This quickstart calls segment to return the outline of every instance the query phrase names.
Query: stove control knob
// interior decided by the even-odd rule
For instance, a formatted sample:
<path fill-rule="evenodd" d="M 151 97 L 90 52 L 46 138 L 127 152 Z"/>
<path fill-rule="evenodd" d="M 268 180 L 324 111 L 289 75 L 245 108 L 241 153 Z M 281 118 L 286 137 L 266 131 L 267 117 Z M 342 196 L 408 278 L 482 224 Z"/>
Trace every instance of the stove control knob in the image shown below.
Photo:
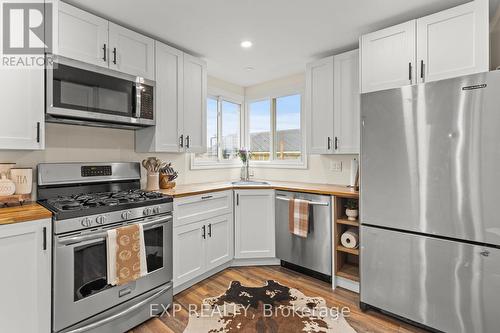
<path fill-rule="evenodd" d="M 160 212 L 160 207 L 156 206 L 158 207 L 154 207 L 153 209 L 153 213 L 155 214 L 159 214 Z"/>
<path fill-rule="evenodd" d="M 146 215 L 151 215 L 153 211 L 152 212 L 152 208 L 145 208 L 143 212 L 143 215 L 148 216 Z"/>
<path fill-rule="evenodd" d="M 84 227 L 90 227 L 92 224 L 92 220 L 89 218 L 83 218 L 81 221 L 81 225 Z"/>
<path fill-rule="evenodd" d="M 122 219 L 126 220 L 129 219 L 132 213 L 129 211 L 123 211 L 121 215 Z"/>
<path fill-rule="evenodd" d="M 105 216 L 101 215 L 101 216 L 96 217 L 96 223 L 101 225 L 105 223 L 107 218 Z"/>

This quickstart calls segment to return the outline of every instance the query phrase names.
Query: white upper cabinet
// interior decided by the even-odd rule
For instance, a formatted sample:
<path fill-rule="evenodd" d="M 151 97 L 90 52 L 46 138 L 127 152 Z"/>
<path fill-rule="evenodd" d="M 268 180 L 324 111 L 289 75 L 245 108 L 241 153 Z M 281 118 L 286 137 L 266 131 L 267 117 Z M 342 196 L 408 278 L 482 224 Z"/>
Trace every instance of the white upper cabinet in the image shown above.
<path fill-rule="evenodd" d="M 154 71 L 155 73 L 154 59 L 154 40 L 148 37 L 110 22 L 109 23 L 109 67 L 121 72 L 152 80 L 155 80 Z"/>
<path fill-rule="evenodd" d="M 343 154 L 359 154 L 360 150 L 360 102 L 359 79 L 359 50 L 355 50 L 334 56 L 334 148 L 336 153 Z"/>
<path fill-rule="evenodd" d="M 59 2 L 58 8 L 59 12 L 58 19 L 58 54 L 70 58 L 99 66 L 108 67 L 108 21 L 99 17 L 62 2 Z"/>
<path fill-rule="evenodd" d="M 444 79 L 481 72 L 488 71 L 489 67 L 489 17 L 487 0 L 477 0 L 424 17 L 362 36 L 360 40 L 361 54 L 361 93 L 400 87 L 405 85 Z"/>
<path fill-rule="evenodd" d="M 3 274 L 0 275 L 0 292 L 2 296 L 0 304 L 0 332 L 47 333 L 51 332 L 51 219 L 40 220 L 0 226 L 0 260 Z"/>
<path fill-rule="evenodd" d="M 310 150 L 312 154 L 359 154 L 360 128 L 359 58 L 359 51 L 355 50 L 322 59 L 307 65 L 306 74 L 306 107 L 307 107 Z"/>
<path fill-rule="evenodd" d="M 419 82 L 425 82 L 438 80 L 481 72 L 489 71 L 489 12 L 487 0 L 477 0 L 472 2 L 424 17 L 417 20 L 417 65 L 419 72 L 418 76 Z"/>
<path fill-rule="evenodd" d="M 180 139 L 183 127 L 183 86 L 182 82 L 183 74 L 183 52 L 156 41 L 155 44 L 155 64 L 156 90 L 155 99 L 156 111 L 155 109 L 156 126 L 142 129 L 136 131 L 136 150 L 146 152 L 180 152 L 182 149 Z"/>
<path fill-rule="evenodd" d="M 235 221 L 235 258 L 244 259 L 271 258 L 275 258 L 275 217 L 274 194 L 274 190 L 238 190 L 234 192 L 235 194 L 235 207 L 234 211 Z"/>
<path fill-rule="evenodd" d="M 196 153 L 204 153 L 206 150 L 206 109 L 207 87 L 207 67 L 206 62 L 198 58 L 185 54 L 184 55 L 183 87 L 184 101 L 183 105 L 184 109 L 183 115 L 184 119 L 183 124 L 183 131 L 184 147 L 187 152 Z"/>
<path fill-rule="evenodd" d="M 44 86 L 44 70 L 39 68 L 13 69 L 5 69 L 0 69 L 0 75 L 3 83 L 0 92 L 0 99 L 3 105 L 0 110 L 0 149 L 33 150 L 44 149 L 44 121 L 45 117 Z"/>
<path fill-rule="evenodd" d="M 362 36 L 360 40 L 361 54 L 361 89 L 362 93 L 393 88 L 416 83 L 416 70 L 415 66 L 416 44 L 415 37 L 416 21 L 413 20 L 408 22 L 371 33 Z"/>
<path fill-rule="evenodd" d="M 334 62 L 333 57 L 328 57 L 306 65 L 306 106 L 309 122 L 309 145 L 310 153 L 315 154 L 327 154 L 333 152 L 333 114 L 334 106 L 333 93 L 334 89 L 333 86 L 334 82 L 333 73 Z"/>

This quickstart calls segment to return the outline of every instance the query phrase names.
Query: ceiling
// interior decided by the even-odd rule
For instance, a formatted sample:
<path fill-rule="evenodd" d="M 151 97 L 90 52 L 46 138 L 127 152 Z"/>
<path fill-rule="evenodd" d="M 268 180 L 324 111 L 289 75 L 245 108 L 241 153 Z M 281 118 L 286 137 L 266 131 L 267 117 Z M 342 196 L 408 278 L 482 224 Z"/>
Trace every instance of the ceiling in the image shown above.
<path fill-rule="evenodd" d="M 209 75 L 245 87 L 304 71 L 306 62 L 320 57 L 356 48 L 358 39 L 360 35 L 457 5 L 468 0 L 424 0 L 412 1 L 388 0 L 170 0 L 66 0 L 70 3 L 161 40 L 207 60 Z M 240 42 L 247 39 L 253 41 L 253 47 L 249 49 L 241 49 Z M 500 0 L 490 0 L 491 13 Z M 245 68 L 249 66 L 255 68 L 249 71 Z"/>

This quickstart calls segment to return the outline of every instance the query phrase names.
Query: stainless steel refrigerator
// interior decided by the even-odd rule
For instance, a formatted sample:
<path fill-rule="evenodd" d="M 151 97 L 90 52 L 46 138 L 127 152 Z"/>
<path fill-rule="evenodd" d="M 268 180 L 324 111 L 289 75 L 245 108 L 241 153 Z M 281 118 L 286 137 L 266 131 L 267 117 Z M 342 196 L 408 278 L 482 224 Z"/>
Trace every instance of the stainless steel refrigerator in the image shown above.
<path fill-rule="evenodd" d="M 361 200 L 360 204 L 361 224 L 361 290 L 360 299 L 362 307 L 372 306 L 441 331 L 457 333 L 500 332 L 500 71 L 498 71 L 365 94 L 362 96 Z"/>

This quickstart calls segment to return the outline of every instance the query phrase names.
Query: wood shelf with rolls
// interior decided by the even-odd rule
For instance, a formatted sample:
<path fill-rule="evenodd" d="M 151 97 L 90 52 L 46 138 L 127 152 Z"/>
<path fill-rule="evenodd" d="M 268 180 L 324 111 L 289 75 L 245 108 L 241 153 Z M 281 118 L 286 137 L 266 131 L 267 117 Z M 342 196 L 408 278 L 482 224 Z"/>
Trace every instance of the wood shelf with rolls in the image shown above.
<path fill-rule="evenodd" d="M 349 248 L 342 245 L 341 241 L 341 237 L 343 233 L 352 228 L 356 229 L 359 236 L 359 220 L 349 220 L 346 214 L 346 208 L 347 200 L 357 200 L 359 203 L 359 199 L 335 196 L 334 198 L 333 213 L 333 251 L 334 265 L 333 267 L 335 276 L 358 283 L 359 281 L 359 245 L 355 248 Z"/>

